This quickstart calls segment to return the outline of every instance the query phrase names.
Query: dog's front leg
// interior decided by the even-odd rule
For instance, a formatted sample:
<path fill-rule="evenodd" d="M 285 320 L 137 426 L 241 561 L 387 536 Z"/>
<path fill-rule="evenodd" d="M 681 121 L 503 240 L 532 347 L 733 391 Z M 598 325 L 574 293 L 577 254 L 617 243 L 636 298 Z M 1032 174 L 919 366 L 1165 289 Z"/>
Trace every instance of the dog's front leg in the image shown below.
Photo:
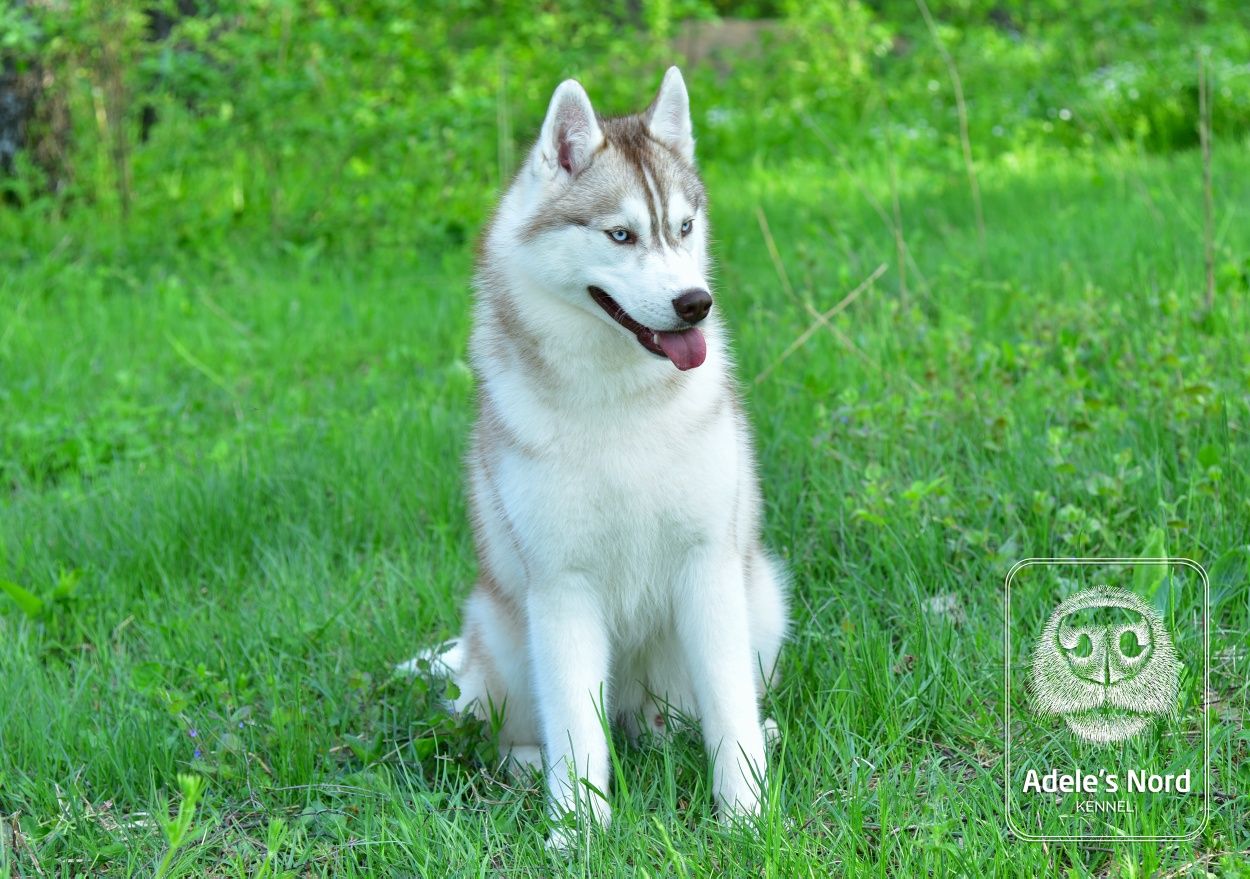
<path fill-rule="evenodd" d="M 567 574 L 553 578 L 531 591 L 527 604 L 530 656 L 546 761 L 546 781 L 550 814 L 557 819 L 574 812 L 579 822 L 588 815 L 605 826 L 611 812 L 605 799 L 609 785 L 608 748 L 600 714 L 607 716 L 606 696 L 610 659 L 609 642 L 598 600 L 591 585 L 583 575 Z M 561 847 L 569 841 L 567 833 L 556 831 L 550 843 Z"/>
<path fill-rule="evenodd" d="M 677 625 L 713 770 L 713 789 L 722 818 L 759 813 L 760 786 L 766 769 L 765 747 L 760 721 L 744 588 L 743 563 L 736 555 L 727 558 L 703 551 L 691 555 L 684 573 L 684 593 L 675 601 Z"/>

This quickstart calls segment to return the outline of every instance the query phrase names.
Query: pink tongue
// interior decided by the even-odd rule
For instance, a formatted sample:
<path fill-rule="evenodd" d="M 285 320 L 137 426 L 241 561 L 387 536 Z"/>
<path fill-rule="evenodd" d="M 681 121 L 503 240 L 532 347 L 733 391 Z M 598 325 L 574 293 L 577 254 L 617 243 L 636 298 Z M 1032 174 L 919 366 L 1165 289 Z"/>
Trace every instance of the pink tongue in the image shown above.
<path fill-rule="evenodd" d="M 701 331 L 697 327 L 679 332 L 657 332 L 658 343 L 665 354 L 678 369 L 684 371 L 700 366 L 706 358 L 706 341 Z"/>

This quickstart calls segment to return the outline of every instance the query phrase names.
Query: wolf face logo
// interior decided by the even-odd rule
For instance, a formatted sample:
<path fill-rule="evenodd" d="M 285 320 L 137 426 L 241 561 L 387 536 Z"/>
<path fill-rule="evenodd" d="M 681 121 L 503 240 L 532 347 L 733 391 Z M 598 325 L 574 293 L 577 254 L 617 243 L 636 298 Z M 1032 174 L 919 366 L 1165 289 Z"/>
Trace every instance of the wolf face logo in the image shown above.
<path fill-rule="evenodd" d="M 1030 666 L 1036 713 L 1043 716 L 1061 716 L 1073 734 L 1092 743 L 1108 743 L 1122 741 L 1143 731 L 1156 717 L 1174 714 L 1178 699 L 1180 663 L 1164 623 L 1155 610 L 1134 594 L 1123 589 L 1100 586 L 1076 593 L 1057 606 L 1050 616 L 1036 645 Z"/>

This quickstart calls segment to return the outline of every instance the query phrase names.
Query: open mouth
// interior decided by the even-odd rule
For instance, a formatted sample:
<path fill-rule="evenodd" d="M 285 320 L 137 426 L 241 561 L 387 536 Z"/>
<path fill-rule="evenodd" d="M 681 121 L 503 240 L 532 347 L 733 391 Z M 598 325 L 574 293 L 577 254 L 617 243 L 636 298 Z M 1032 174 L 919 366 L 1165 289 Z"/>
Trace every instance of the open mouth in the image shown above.
<path fill-rule="evenodd" d="M 655 331 L 631 317 L 606 291 L 592 285 L 588 290 L 593 300 L 617 323 L 634 335 L 641 346 L 654 355 L 667 358 L 680 370 L 684 371 L 700 366 L 706 358 L 706 341 L 700 329 L 694 327 L 676 331 Z"/>

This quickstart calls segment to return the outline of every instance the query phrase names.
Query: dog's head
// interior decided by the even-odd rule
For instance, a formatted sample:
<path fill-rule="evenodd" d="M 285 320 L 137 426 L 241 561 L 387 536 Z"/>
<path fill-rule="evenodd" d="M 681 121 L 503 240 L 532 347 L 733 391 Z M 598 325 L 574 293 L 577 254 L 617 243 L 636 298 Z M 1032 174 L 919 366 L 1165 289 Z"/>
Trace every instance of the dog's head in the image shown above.
<path fill-rule="evenodd" d="M 679 70 L 670 67 L 651 106 L 639 114 L 617 118 L 598 118 L 583 87 L 573 79 L 564 82 L 555 90 L 539 137 L 509 196 L 518 215 L 512 255 L 542 294 L 551 295 L 612 326 L 612 331 L 636 338 L 638 356 L 667 358 L 681 371 L 701 365 L 706 355 L 706 340 L 698 326 L 713 306 L 707 276 L 707 233 L 705 192 L 694 165 L 694 148 L 688 94 Z"/>
<path fill-rule="evenodd" d="M 1072 731 L 1085 740 L 1100 743 L 1118 742 L 1139 733 L 1156 717 L 1175 712 L 1179 691 L 1179 675 L 1182 665 L 1172 645 L 1166 626 L 1156 611 L 1136 595 L 1123 589 L 1101 586 L 1078 592 L 1059 604 L 1051 614 L 1035 648 L 1031 664 L 1031 678 L 1037 713 L 1061 716 Z"/>

